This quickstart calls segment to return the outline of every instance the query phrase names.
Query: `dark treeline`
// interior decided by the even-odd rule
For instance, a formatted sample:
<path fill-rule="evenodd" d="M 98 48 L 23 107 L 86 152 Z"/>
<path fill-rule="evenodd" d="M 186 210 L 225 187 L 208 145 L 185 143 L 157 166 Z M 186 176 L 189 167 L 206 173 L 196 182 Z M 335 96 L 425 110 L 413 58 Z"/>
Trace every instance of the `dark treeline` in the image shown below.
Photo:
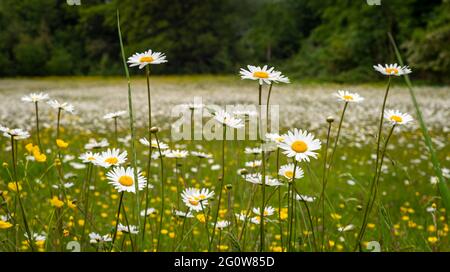
<path fill-rule="evenodd" d="M 81 0 L 81 6 L 71 6 L 62 0 L 0 0 L 0 76 L 83 75 L 111 75 L 122 74 L 116 28 L 116 8 L 120 10 L 124 38 L 128 55 L 149 48 L 166 53 L 169 63 L 157 67 L 159 74 L 226 73 L 237 73 L 238 68 L 246 64 L 261 64 L 270 63 L 291 77 L 320 80 L 343 81 L 356 81 L 373 80 L 373 75 L 367 72 L 373 63 L 395 62 L 395 58 L 386 34 L 389 30 L 394 34 L 416 78 L 438 83 L 450 81 L 450 6 L 449 0 L 381 0 L 381 6 L 370 6 L 363 0 L 186 0 L 181 1 L 169 0 Z"/>

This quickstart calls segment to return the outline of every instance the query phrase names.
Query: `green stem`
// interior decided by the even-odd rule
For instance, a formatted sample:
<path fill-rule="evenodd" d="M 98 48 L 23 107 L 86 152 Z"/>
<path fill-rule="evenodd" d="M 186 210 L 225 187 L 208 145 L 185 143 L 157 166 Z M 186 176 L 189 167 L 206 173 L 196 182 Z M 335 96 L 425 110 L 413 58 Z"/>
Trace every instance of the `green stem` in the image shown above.
<path fill-rule="evenodd" d="M 326 177 L 327 161 L 329 144 L 331 128 L 332 124 L 330 121 L 327 132 L 327 136 L 326 145 L 324 152 L 324 162 L 323 166 L 322 185 L 322 189 L 320 199 L 321 206 L 322 212 L 322 229 L 321 246 L 321 250 L 325 249 L 324 248 L 325 232 L 325 194 L 326 180 L 325 175 Z"/>
<path fill-rule="evenodd" d="M 210 251 L 212 246 L 215 234 L 216 224 L 217 226 L 218 217 L 220 209 L 222 194 L 223 187 L 225 176 L 225 151 L 226 135 L 226 131 L 227 127 L 223 124 L 223 129 L 222 150 L 222 174 L 220 182 L 219 190 L 218 205 L 215 215 L 213 227 L 213 231 L 211 237 L 211 239 L 209 245 L 209 250 L 207 251 Z"/>
<path fill-rule="evenodd" d="M 265 168 L 266 170 L 265 163 L 265 153 L 263 143 L 264 145 L 264 137 L 263 122 L 261 114 L 262 102 L 262 86 L 263 85 L 259 84 L 259 123 L 260 138 L 262 150 L 261 154 L 262 156 L 262 177 L 261 175 L 262 181 L 262 194 L 261 211 L 260 218 L 261 216 L 260 231 L 260 247 L 258 251 L 263 252 L 265 247 L 265 243 L 264 222 L 265 198 L 265 193 L 266 175 Z"/>
<path fill-rule="evenodd" d="M 289 216 L 289 232 L 288 247 L 288 251 L 291 251 L 291 247 L 292 247 L 291 243 L 292 239 L 292 232 L 294 212 L 294 204 L 295 196 L 293 190 L 293 185 L 295 181 L 295 174 L 297 169 L 297 165 L 298 163 L 296 159 L 294 163 L 293 175 L 292 179 L 288 186 L 288 198 L 292 199 L 291 200 L 290 206 L 288 206 L 289 212 L 288 210 Z"/>
<path fill-rule="evenodd" d="M 132 99 L 131 84 L 130 77 L 127 64 L 126 62 L 124 49 L 121 31 L 120 26 L 120 17 L 118 9 L 117 12 L 117 26 L 122 58 L 124 68 L 127 80 L 128 92 L 128 103 L 130 124 L 131 140 L 132 165 L 133 167 L 134 181 L 138 180 L 137 158 L 137 154 L 135 144 L 135 138 L 136 140 L 134 121 Z M 140 195 L 138 186 L 138 182 L 135 182 L 135 187 L 136 197 L 135 199 L 137 211 L 137 217 L 136 215 L 137 221 L 138 229 L 140 229 L 140 218 L 139 214 L 141 209 L 140 208 Z"/>
<path fill-rule="evenodd" d="M 20 192 L 20 188 L 17 179 L 16 159 L 15 154 L 16 150 L 15 149 L 14 136 L 11 135 L 11 147 L 12 157 L 13 175 L 16 188 L 17 192 L 17 197 L 21 211 L 24 223 L 25 229 L 27 234 L 30 247 L 33 252 L 34 252 L 33 239 L 28 223 L 25 211 L 22 202 Z"/>
<path fill-rule="evenodd" d="M 367 224 L 368 216 L 370 212 L 370 205 L 375 186 L 375 180 L 377 176 L 378 172 L 379 160 L 380 154 L 381 138 L 383 123 L 384 114 L 386 103 L 390 88 L 391 82 L 391 75 L 389 78 L 385 93 L 381 110 L 379 125 L 377 139 L 376 161 L 374 177 L 370 185 L 370 189 L 367 203 L 363 218 L 362 225 L 359 233 L 357 237 L 357 243 L 355 247 L 355 251 L 359 247 L 364 235 L 365 229 Z"/>
<path fill-rule="evenodd" d="M 162 154 L 158 137 L 156 133 L 155 134 L 155 141 L 156 139 L 159 154 L 160 162 L 160 167 L 161 193 L 161 204 L 160 217 L 158 233 L 157 248 L 158 253 L 159 249 L 161 237 L 161 230 L 162 230 L 164 210 L 165 196 L 164 191 L 165 193 L 164 186 L 164 175 L 163 158 Z"/>
<path fill-rule="evenodd" d="M 35 107 L 36 123 L 36 130 L 37 142 L 38 146 L 42 152 L 41 140 L 40 142 L 40 132 L 39 119 L 38 102 L 35 102 Z"/>
<path fill-rule="evenodd" d="M 111 247 L 111 252 L 114 247 L 114 242 L 115 244 L 117 234 L 117 230 L 119 222 L 120 213 L 123 200 L 124 192 L 125 191 L 123 191 L 120 196 L 118 210 L 117 209 L 116 221 L 115 228 L 112 240 Z"/>

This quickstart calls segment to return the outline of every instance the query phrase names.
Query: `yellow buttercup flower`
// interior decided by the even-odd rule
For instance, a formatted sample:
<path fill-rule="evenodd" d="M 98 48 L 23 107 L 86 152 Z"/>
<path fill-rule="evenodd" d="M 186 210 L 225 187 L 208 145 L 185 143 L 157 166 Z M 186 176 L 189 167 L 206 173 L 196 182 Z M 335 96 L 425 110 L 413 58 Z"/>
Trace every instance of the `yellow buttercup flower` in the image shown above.
<path fill-rule="evenodd" d="M 67 202 L 68 207 L 75 210 L 77 207 L 75 203 L 75 201 L 69 200 Z"/>
<path fill-rule="evenodd" d="M 64 149 L 68 147 L 69 143 L 64 141 L 65 140 L 59 139 L 57 139 L 56 142 L 57 146 L 62 149 Z"/>
<path fill-rule="evenodd" d="M 62 208 L 60 207 L 64 206 L 64 202 L 60 200 L 59 199 L 57 196 L 54 196 L 50 201 L 51 205 L 57 208 Z"/>
<path fill-rule="evenodd" d="M 20 183 L 18 183 L 18 188 L 17 187 L 16 183 L 14 182 L 9 182 L 8 185 L 9 190 L 15 192 L 19 191 L 16 189 L 19 189 L 21 192 L 22 188 L 22 187 Z"/>
<path fill-rule="evenodd" d="M 34 157 L 37 162 L 45 162 L 47 158 L 45 154 L 43 154 L 38 151 L 34 151 L 33 154 Z"/>
<path fill-rule="evenodd" d="M 4 221 L 0 220 L 0 229 L 7 229 L 12 227 L 13 225 L 11 223 Z"/>

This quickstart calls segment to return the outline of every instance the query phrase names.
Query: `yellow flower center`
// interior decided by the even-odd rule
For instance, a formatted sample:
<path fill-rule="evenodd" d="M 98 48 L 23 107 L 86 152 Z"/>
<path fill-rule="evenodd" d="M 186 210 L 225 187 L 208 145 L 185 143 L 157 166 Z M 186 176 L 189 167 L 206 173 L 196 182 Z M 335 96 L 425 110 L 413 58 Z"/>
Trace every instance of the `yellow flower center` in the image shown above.
<path fill-rule="evenodd" d="M 191 198 L 190 200 L 189 198 L 189 203 L 194 206 L 197 206 L 199 203 L 199 201 L 193 198 Z"/>
<path fill-rule="evenodd" d="M 118 159 L 115 157 L 112 157 L 105 159 L 105 162 L 111 165 L 114 165 L 118 163 Z"/>
<path fill-rule="evenodd" d="M 203 200 L 207 197 L 206 196 L 202 194 L 198 196 L 198 199 Z"/>
<path fill-rule="evenodd" d="M 402 122 L 402 120 L 403 120 L 401 116 L 394 115 L 390 117 L 390 121 L 391 120 L 398 123 Z"/>
<path fill-rule="evenodd" d="M 118 181 L 121 185 L 126 186 L 128 187 L 133 185 L 133 178 L 129 176 L 121 176 Z"/>
<path fill-rule="evenodd" d="M 260 71 L 256 71 L 258 72 L 254 72 L 253 75 L 254 77 L 259 78 L 268 78 L 269 76 L 270 75 L 266 72 Z"/>
<path fill-rule="evenodd" d="M 286 171 L 285 172 L 285 176 L 289 178 L 292 178 L 294 173 L 292 172 L 294 171 L 288 170 Z"/>
<path fill-rule="evenodd" d="M 146 57 L 141 57 L 139 61 L 141 62 L 145 62 L 150 63 L 154 61 L 154 59 L 150 56 L 144 56 Z"/>
<path fill-rule="evenodd" d="M 95 158 L 91 156 L 92 157 L 88 157 L 87 160 L 92 161 L 96 160 L 95 159 Z"/>
<path fill-rule="evenodd" d="M 295 141 L 294 141 L 291 146 L 292 150 L 293 150 L 298 153 L 302 153 L 306 152 L 308 148 L 307 144 L 303 141 L 299 140 Z"/>
<path fill-rule="evenodd" d="M 346 100 L 353 100 L 353 96 L 349 95 L 345 95 L 342 97 Z"/>
<path fill-rule="evenodd" d="M 400 71 L 396 68 L 387 68 L 385 69 L 386 73 L 391 74 L 398 74 L 399 72 Z"/>

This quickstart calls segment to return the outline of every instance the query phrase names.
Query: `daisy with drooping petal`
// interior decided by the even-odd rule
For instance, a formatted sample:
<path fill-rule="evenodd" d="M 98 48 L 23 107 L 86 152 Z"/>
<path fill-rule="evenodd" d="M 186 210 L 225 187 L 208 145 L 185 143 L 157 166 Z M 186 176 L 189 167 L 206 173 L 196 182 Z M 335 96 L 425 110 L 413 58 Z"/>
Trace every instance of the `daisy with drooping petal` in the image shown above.
<path fill-rule="evenodd" d="M 106 175 L 109 181 L 108 183 L 114 186 L 114 188 L 118 190 L 118 192 L 125 192 L 136 193 L 135 181 L 134 176 L 134 169 L 130 167 L 126 168 L 122 167 L 117 167 L 110 171 Z M 147 181 L 142 175 L 140 171 L 137 172 L 138 180 L 138 186 L 139 192 L 146 187 Z"/>
<path fill-rule="evenodd" d="M 103 117 L 103 119 L 111 119 L 118 118 L 126 114 L 128 112 L 126 111 L 116 111 L 118 112 L 113 112 L 105 114 Z"/>
<path fill-rule="evenodd" d="M 86 153 L 81 154 L 79 157 L 80 161 L 81 159 L 83 163 L 91 163 L 96 165 L 99 164 L 100 160 L 101 157 L 99 153 L 86 152 Z"/>
<path fill-rule="evenodd" d="M 75 113 L 73 105 L 66 102 L 62 103 L 61 103 L 56 100 L 51 100 L 46 103 L 49 105 L 53 108 L 60 110 L 62 110 L 69 113 L 73 114 Z"/>
<path fill-rule="evenodd" d="M 145 146 L 149 147 L 150 146 L 150 142 L 146 139 L 148 138 L 142 137 L 144 138 L 139 139 L 139 142 Z M 160 141 L 159 142 L 159 147 L 161 150 L 168 149 L 168 145 Z M 158 149 L 158 142 L 156 140 L 152 140 L 151 145 L 152 148 L 154 149 Z"/>
<path fill-rule="evenodd" d="M 167 62 L 165 54 L 160 52 L 154 52 L 151 50 L 149 50 L 143 53 L 136 53 L 130 57 L 128 59 L 127 63 L 129 63 L 129 66 L 132 67 L 139 66 L 139 69 L 143 69 L 146 65 L 151 64 L 158 64 L 165 63 Z"/>
<path fill-rule="evenodd" d="M 210 191 L 209 189 L 204 188 L 200 190 L 201 189 L 193 188 L 186 188 L 182 193 L 182 199 L 186 206 L 195 211 L 200 211 L 205 208 L 208 204 L 208 200 L 214 196 L 214 191 Z"/>
<path fill-rule="evenodd" d="M 139 232 L 138 227 L 133 225 L 131 225 L 127 226 L 120 223 L 119 222 L 117 229 L 119 231 L 125 233 L 134 234 L 138 234 Z"/>
<path fill-rule="evenodd" d="M 374 69 L 384 75 L 393 76 L 391 75 L 398 76 L 405 75 L 410 73 L 412 72 L 410 68 L 407 66 L 400 67 L 396 62 L 395 64 L 385 64 L 384 68 L 381 64 L 375 65 L 373 67 Z"/>
<path fill-rule="evenodd" d="M 49 99 L 49 95 L 45 93 L 39 92 L 41 93 L 32 93 L 28 95 L 22 97 L 21 100 L 24 102 L 36 103 L 39 102 L 44 101 L 48 99 Z"/>
<path fill-rule="evenodd" d="M 303 178 L 304 174 L 303 170 L 299 167 L 295 167 L 293 163 L 289 163 L 291 164 L 284 165 L 280 167 L 279 171 L 279 175 L 283 176 L 290 181 L 291 181 L 294 176 L 294 167 L 295 169 L 295 179 L 298 179 Z"/>
<path fill-rule="evenodd" d="M 337 98 L 338 96 L 338 100 L 350 103 L 358 103 L 364 100 L 364 98 L 360 96 L 360 95 L 356 93 L 352 93 L 346 90 L 338 90 L 338 92 L 334 94 Z"/>
<path fill-rule="evenodd" d="M 262 68 L 258 66 L 248 65 L 247 68 L 248 70 L 241 68 L 240 73 L 242 79 L 258 80 L 260 85 L 262 85 L 265 83 L 270 85 L 273 82 L 277 80 L 281 81 L 280 76 L 281 73 L 279 74 L 274 71 L 274 67 L 270 67 L 269 69 L 267 65 L 264 65 Z"/>
<path fill-rule="evenodd" d="M 99 165 L 105 168 L 108 168 L 112 166 L 118 166 L 126 162 L 127 158 L 127 151 L 123 151 L 121 154 L 119 149 L 109 149 L 106 151 L 102 152 L 99 161 Z"/>
<path fill-rule="evenodd" d="M 317 158 L 317 154 L 314 150 L 318 150 L 321 148 L 321 144 L 320 140 L 314 138 L 312 134 L 302 130 L 296 129 L 292 131 L 288 131 L 288 133 L 281 136 L 285 139 L 282 143 L 278 144 L 279 148 L 283 149 L 284 154 L 289 157 L 294 157 L 298 161 L 310 161 L 310 157 Z"/>
<path fill-rule="evenodd" d="M 287 84 L 291 82 L 290 81 L 289 78 L 285 76 L 279 71 L 274 71 L 274 75 L 275 74 L 273 82 L 278 83 L 283 83 Z"/>
<path fill-rule="evenodd" d="M 406 113 L 401 113 L 400 111 L 396 110 L 386 110 L 384 114 L 385 119 L 391 123 L 393 125 L 405 125 L 413 121 L 413 120 L 412 116 Z"/>
<path fill-rule="evenodd" d="M 230 127 L 238 129 L 238 128 L 242 128 L 244 125 L 242 119 L 239 119 L 234 117 L 230 114 L 228 112 L 221 110 L 222 111 L 215 112 L 214 117 L 215 120 L 224 125 Z"/>

